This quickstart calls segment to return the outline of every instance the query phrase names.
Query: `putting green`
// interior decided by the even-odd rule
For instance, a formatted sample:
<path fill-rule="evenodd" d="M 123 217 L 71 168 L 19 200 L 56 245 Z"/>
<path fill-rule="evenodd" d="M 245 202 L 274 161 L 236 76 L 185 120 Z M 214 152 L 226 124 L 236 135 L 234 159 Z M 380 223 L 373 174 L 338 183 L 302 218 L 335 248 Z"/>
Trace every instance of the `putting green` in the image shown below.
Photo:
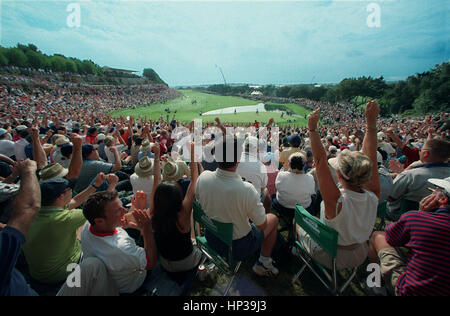
<path fill-rule="evenodd" d="M 222 122 L 242 124 L 254 122 L 256 120 L 260 122 L 267 122 L 272 116 L 276 124 L 283 125 L 291 124 L 292 125 L 302 126 L 306 125 L 307 121 L 303 116 L 311 112 L 295 104 L 282 104 L 285 108 L 300 116 L 289 116 L 285 115 L 281 118 L 281 113 L 275 112 L 260 112 L 257 114 L 252 112 L 232 114 L 206 115 L 200 116 L 200 113 L 205 113 L 209 111 L 230 107 L 255 105 L 261 102 L 238 97 L 214 95 L 191 90 L 180 90 L 182 96 L 178 98 L 162 103 L 152 104 L 150 107 L 146 106 L 141 106 L 134 109 L 117 110 L 111 113 L 112 117 L 127 116 L 133 116 L 136 118 L 148 116 L 146 117 L 156 121 L 162 115 L 164 119 L 168 118 L 165 109 L 170 108 L 169 119 L 172 119 L 175 110 L 177 111 L 176 115 L 176 119 L 182 122 L 187 122 L 197 118 L 201 119 L 205 122 L 213 122 L 215 117 L 219 117 Z"/>

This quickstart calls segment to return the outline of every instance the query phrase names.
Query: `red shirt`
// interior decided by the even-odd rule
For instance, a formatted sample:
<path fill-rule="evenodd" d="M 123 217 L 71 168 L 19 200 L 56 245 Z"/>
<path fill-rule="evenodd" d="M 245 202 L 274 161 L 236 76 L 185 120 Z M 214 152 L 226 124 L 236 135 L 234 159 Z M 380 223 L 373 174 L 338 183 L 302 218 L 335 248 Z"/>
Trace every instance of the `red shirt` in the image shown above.
<path fill-rule="evenodd" d="M 97 138 L 96 136 L 88 135 L 86 135 L 86 144 L 95 144 L 95 142 Z"/>
<path fill-rule="evenodd" d="M 402 150 L 402 155 L 403 153 L 406 157 L 405 163 L 404 166 L 405 168 L 409 166 L 412 163 L 416 161 L 420 160 L 419 151 L 417 148 L 412 148 L 408 146 L 404 146 Z"/>

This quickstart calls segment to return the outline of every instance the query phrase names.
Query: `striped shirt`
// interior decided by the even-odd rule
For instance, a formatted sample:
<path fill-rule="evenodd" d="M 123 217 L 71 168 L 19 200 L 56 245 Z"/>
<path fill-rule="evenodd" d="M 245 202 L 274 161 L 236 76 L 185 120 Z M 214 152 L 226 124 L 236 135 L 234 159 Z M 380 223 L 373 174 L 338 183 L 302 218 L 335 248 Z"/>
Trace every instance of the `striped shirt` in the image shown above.
<path fill-rule="evenodd" d="M 450 295 L 450 265 L 448 260 L 450 257 L 450 215 L 448 210 L 442 209 L 435 212 L 411 211 L 402 215 L 399 221 L 391 224 L 386 227 L 386 240 L 391 246 L 396 247 L 403 246 L 409 249 L 405 272 L 399 277 L 396 286 L 398 295 L 419 295 L 423 296 L 440 295 Z"/>

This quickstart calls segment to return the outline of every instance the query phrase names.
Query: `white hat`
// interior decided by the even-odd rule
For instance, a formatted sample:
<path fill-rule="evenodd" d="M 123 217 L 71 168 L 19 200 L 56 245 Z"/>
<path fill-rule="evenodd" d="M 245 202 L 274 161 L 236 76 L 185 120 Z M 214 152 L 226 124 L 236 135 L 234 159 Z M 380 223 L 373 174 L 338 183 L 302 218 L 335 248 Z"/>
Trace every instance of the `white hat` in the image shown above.
<path fill-rule="evenodd" d="M 102 133 L 101 133 L 97 135 L 97 140 L 100 141 L 104 140 L 106 137 L 106 135 Z"/>
<path fill-rule="evenodd" d="M 448 177 L 444 179 L 440 179 L 434 178 L 428 179 L 429 182 L 440 188 L 442 188 L 447 196 L 450 196 L 450 177 Z"/>
<path fill-rule="evenodd" d="M 162 168 L 162 172 L 163 180 L 166 181 L 175 181 L 175 182 L 179 180 L 183 177 L 184 174 L 187 174 L 189 169 L 184 161 L 180 160 L 174 161 L 170 159 L 165 163 L 163 164 Z"/>
<path fill-rule="evenodd" d="M 153 175 L 153 170 L 154 160 L 149 158 L 146 156 L 140 159 L 138 164 L 136 164 L 135 169 L 135 173 L 140 177 L 148 177 L 152 175 Z"/>

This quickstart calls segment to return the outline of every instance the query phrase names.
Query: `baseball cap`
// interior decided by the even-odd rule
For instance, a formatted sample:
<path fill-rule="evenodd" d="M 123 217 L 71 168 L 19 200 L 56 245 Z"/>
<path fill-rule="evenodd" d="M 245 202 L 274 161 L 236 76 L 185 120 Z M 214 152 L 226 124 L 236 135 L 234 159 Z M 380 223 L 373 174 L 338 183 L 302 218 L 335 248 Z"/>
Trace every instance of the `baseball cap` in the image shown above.
<path fill-rule="evenodd" d="M 57 178 L 45 181 L 40 184 L 41 194 L 41 201 L 42 205 L 45 205 L 52 202 L 62 194 L 64 193 L 67 188 L 69 188 L 69 183 L 70 182 L 65 179 L 61 178 Z"/>
<path fill-rule="evenodd" d="M 4 129 L 2 128 L 1 128 L 0 129 L 0 136 L 2 136 L 8 132 Z"/>
<path fill-rule="evenodd" d="M 295 134 L 290 136 L 289 136 L 287 140 L 291 145 L 295 147 L 299 147 L 301 144 L 301 136 L 297 134 Z"/>
<path fill-rule="evenodd" d="M 28 127 L 24 125 L 19 125 L 15 128 L 16 130 L 16 131 L 20 132 L 28 129 Z"/>

